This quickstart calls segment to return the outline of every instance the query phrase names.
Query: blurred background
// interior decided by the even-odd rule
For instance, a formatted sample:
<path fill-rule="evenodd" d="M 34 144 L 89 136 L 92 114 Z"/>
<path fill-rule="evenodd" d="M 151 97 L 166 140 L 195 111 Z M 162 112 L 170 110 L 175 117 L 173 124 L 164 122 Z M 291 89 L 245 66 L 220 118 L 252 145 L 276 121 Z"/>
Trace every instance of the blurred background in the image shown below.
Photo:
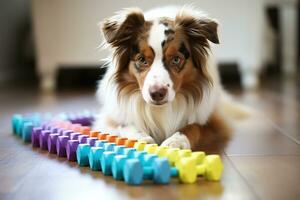
<path fill-rule="evenodd" d="M 176 5 L 183 5 L 182 1 L 154 0 L 155 1 L 137 0 L 126 1 L 120 0 L 112 0 L 108 1 L 94 0 L 86 1 L 75 0 L 1 0 L 0 5 L 0 42 L 1 46 L 0 55 L 0 87 L 26 86 L 47 91 L 58 91 L 62 89 L 95 88 L 96 82 L 105 71 L 100 69 L 102 59 L 108 54 L 96 48 L 101 42 L 101 36 L 98 23 L 106 17 L 110 17 L 117 11 L 123 8 L 136 6 L 146 10 L 159 6 Z M 212 47 L 217 59 L 223 81 L 225 85 L 231 84 L 242 89 L 251 89 L 259 87 L 266 80 L 274 77 L 280 80 L 284 77 L 294 77 L 299 71 L 299 17 L 299 2 L 295 0 L 227 0 L 226 3 L 216 0 L 201 0 L 199 1 L 185 1 L 185 2 L 205 11 L 212 17 L 217 19 L 220 23 L 219 30 L 221 44 Z"/>

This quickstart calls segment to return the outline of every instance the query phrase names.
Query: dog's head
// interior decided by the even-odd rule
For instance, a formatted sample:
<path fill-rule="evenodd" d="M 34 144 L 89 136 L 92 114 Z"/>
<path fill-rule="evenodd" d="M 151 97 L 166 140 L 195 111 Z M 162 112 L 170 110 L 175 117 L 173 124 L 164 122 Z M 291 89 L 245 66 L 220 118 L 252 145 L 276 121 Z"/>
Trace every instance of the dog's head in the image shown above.
<path fill-rule="evenodd" d="M 218 24 L 213 20 L 183 9 L 178 12 L 175 18 L 161 17 L 151 20 L 146 20 L 141 10 L 137 9 L 132 9 L 121 13 L 118 15 L 106 20 L 102 24 L 102 29 L 106 42 L 113 49 L 117 70 L 114 77 L 118 86 L 120 95 L 136 92 L 141 92 L 144 100 L 148 103 L 154 105 L 163 105 L 174 100 L 177 94 L 181 93 L 186 97 L 192 95 L 194 99 L 201 100 L 203 88 L 212 84 L 210 76 L 206 69 L 206 64 L 209 46 L 209 41 L 215 43 L 219 43 L 217 32 L 217 28 Z"/>

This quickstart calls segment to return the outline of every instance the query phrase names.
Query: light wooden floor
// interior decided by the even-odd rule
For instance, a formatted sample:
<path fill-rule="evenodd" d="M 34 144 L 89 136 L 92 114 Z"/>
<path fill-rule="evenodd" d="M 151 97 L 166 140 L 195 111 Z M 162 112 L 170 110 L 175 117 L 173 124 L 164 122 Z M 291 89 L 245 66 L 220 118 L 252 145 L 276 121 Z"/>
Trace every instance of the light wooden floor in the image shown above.
<path fill-rule="evenodd" d="M 86 168 L 79 168 L 75 163 L 71 163 L 39 150 L 33 150 L 30 145 L 25 145 L 22 141 L 11 134 L 10 123 L 10 117 L 14 112 L 23 113 L 36 111 L 41 112 L 49 111 L 53 112 L 82 110 L 86 108 L 95 110 L 96 104 L 92 90 L 88 91 L 59 92 L 55 95 L 47 95 L 39 94 L 36 90 L 23 88 L 14 89 L 10 88 L 0 88 L 0 198 L 9 200 L 18 199 L 26 200 L 43 199 L 155 199 L 261 199 L 281 199 L 285 200 L 300 199 L 300 92 L 299 81 L 282 81 L 276 80 L 268 83 L 261 89 L 257 91 L 244 93 L 237 89 L 231 90 L 240 101 L 252 106 L 264 114 L 260 117 L 241 122 L 236 125 L 235 136 L 226 150 L 223 159 L 225 165 L 224 176 L 220 182 L 206 182 L 200 179 L 196 184 L 188 185 L 179 184 L 176 179 L 172 180 L 172 184 L 163 186 L 146 182 L 143 186 L 137 187 L 129 186 L 110 177 L 104 177 L 100 172 L 93 172 Z"/>

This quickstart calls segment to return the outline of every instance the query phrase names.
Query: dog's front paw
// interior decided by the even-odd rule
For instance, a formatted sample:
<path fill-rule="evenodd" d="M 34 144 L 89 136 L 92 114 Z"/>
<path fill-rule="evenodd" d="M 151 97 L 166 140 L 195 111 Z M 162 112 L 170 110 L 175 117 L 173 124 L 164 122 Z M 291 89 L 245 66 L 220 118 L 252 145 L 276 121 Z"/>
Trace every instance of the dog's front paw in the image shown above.
<path fill-rule="evenodd" d="M 190 148 L 190 143 L 188 139 L 185 135 L 180 133 L 181 132 L 177 132 L 170 137 L 165 140 L 161 145 L 162 146 L 168 146 L 173 148 L 190 149 L 191 147 Z"/>

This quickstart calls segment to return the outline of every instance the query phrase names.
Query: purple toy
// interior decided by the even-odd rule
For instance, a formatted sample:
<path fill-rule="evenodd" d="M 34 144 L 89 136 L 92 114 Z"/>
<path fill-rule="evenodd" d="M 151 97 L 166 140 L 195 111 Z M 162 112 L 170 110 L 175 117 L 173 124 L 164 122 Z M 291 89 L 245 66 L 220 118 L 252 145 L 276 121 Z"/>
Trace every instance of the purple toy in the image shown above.
<path fill-rule="evenodd" d="M 67 136 L 58 136 L 57 142 L 56 145 L 57 155 L 60 157 L 66 157 L 66 146 L 69 139 L 69 137 Z"/>
<path fill-rule="evenodd" d="M 79 143 L 82 144 L 87 142 L 87 138 L 90 136 L 85 135 L 82 135 L 78 136 Z"/>
<path fill-rule="evenodd" d="M 91 147 L 95 146 L 95 142 L 99 139 L 96 137 L 89 137 L 91 138 L 87 138 L 87 145 L 88 143 Z"/>
<path fill-rule="evenodd" d="M 32 147 L 40 147 L 40 144 L 39 139 L 42 129 L 43 131 L 42 127 L 34 127 L 32 132 L 31 137 Z"/>
<path fill-rule="evenodd" d="M 47 143 L 48 147 L 48 152 L 54 154 L 58 153 L 57 152 L 56 149 L 56 145 L 57 139 L 60 135 L 58 133 L 54 133 L 49 135 Z"/>
<path fill-rule="evenodd" d="M 72 140 L 78 140 L 78 137 L 83 134 L 79 133 L 74 132 L 76 133 L 71 133 L 70 138 Z"/>
<path fill-rule="evenodd" d="M 40 135 L 39 136 L 39 144 L 41 149 L 43 150 L 47 150 L 48 144 L 47 145 L 48 138 L 51 133 L 49 130 L 42 130 Z"/>
<path fill-rule="evenodd" d="M 76 152 L 77 148 L 79 144 L 79 141 L 77 140 L 69 140 L 67 143 L 66 149 L 67 159 L 70 161 L 75 161 L 73 162 L 77 161 Z"/>
<path fill-rule="evenodd" d="M 71 130 L 67 130 L 63 131 L 62 135 L 65 136 L 71 137 L 70 136 L 72 132 L 73 134 L 73 131 Z"/>

